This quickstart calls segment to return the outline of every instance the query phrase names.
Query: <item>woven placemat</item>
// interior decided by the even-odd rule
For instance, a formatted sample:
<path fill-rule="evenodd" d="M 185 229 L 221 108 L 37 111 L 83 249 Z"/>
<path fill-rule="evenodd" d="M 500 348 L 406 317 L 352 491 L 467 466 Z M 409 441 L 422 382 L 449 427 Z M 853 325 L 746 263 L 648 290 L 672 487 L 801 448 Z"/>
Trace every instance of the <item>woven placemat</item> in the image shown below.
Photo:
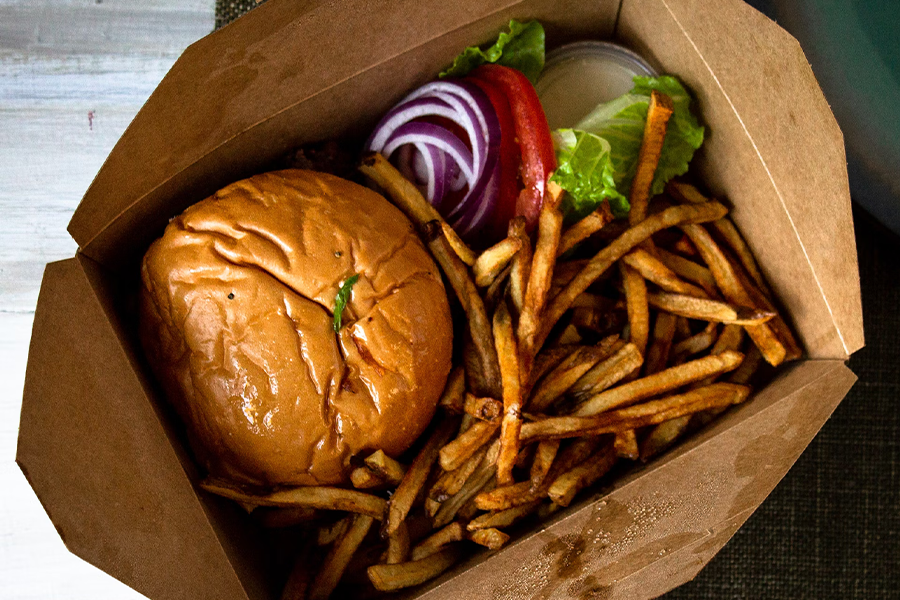
<path fill-rule="evenodd" d="M 786 477 L 746 523 L 695 580 L 663 596 L 668 600 L 772 599 L 809 600 L 829 599 L 879 600 L 900 599 L 900 240 L 862 211 L 854 209 L 866 330 L 867 347 L 850 358 L 850 366 L 860 379 Z M 216 0 L 216 27 L 222 26 L 262 3 L 255 0 Z M 749 3 L 766 12 L 766 2 L 758 0 Z"/>

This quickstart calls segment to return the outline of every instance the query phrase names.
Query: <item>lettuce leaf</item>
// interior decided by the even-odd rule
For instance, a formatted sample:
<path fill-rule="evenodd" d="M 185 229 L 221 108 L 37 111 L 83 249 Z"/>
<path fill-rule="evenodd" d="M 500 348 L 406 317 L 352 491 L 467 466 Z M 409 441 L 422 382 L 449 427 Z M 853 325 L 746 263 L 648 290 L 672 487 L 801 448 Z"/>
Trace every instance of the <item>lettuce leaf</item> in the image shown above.
<path fill-rule="evenodd" d="M 634 77 L 634 89 L 627 94 L 598 106 L 571 129 L 554 132 L 559 167 L 553 177 L 568 193 L 567 203 L 563 205 L 567 219 L 577 219 L 595 209 L 603 199 L 609 199 L 613 213 L 618 217 L 625 216 L 630 208 L 627 199 L 635 172 L 646 120 L 651 90 L 662 92 L 672 99 L 674 112 L 669 121 L 660 159 L 651 188 L 651 196 L 661 193 L 669 180 L 686 172 L 694 153 L 703 142 L 705 131 L 690 110 L 691 97 L 678 80 L 671 76 L 655 77 Z"/>
<path fill-rule="evenodd" d="M 551 179 L 567 191 L 562 209 L 569 220 L 578 220 L 593 211 L 603 200 L 608 199 L 613 212 L 618 218 L 627 215 L 629 208 L 628 200 L 617 191 L 610 151 L 610 143 L 603 138 L 587 132 L 570 129 L 561 129 L 553 132 L 553 139 L 557 154 L 558 166 Z"/>
<path fill-rule="evenodd" d="M 522 23 L 512 19 L 509 25 L 510 33 L 501 32 L 495 44 L 485 50 L 475 47 L 469 47 L 456 57 L 451 67 L 441 73 L 438 77 L 463 77 L 478 66 L 487 63 L 495 63 L 520 70 L 534 84 L 544 67 L 545 45 L 545 36 L 543 26 L 537 21 Z"/>

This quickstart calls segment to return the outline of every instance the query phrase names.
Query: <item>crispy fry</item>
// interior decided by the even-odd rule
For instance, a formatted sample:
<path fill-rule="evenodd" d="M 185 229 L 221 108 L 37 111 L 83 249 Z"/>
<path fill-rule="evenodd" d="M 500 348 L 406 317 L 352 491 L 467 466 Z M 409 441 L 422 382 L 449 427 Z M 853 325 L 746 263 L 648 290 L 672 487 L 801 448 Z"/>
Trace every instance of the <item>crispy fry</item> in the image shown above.
<path fill-rule="evenodd" d="M 367 534 L 373 523 L 373 518 L 367 515 L 357 514 L 352 517 L 352 521 L 344 535 L 335 542 L 325 559 L 309 589 L 309 600 L 326 600 L 337 585 L 351 558 Z"/>
<path fill-rule="evenodd" d="M 649 217 L 630 229 L 594 256 L 580 273 L 551 301 L 547 307 L 540 337 L 536 337 L 535 349 L 539 348 L 554 325 L 571 305 L 575 298 L 583 292 L 625 254 L 658 231 L 673 226 L 688 223 L 704 222 L 720 218 L 727 213 L 726 207 L 714 202 L 698 205 L 684 205 L 672 207 Z"/>
<path fill-rule="evenodd" d="M 495 528 L 485 528 L 472 532 L 469 537 L 470 540 L 478 544 L 486 547 L 492 550 L 497 550 L 506 544 L 510 538 L 509 535 Z"/>
<path fill-rule="evenodd" d="M 691 337 L 693 333 L 688 319 L 684 317 L 677 317 L 676 324 L 676 333 L 674 341 L 680 341 Z"/>
<path fill-rule="evenodd" d="M 576 345 L 581 343 L 583 339 L 579 332 L 577 327 L 573 324 L 569 324 L 561 333 L 557 341 L 558 344 L 571 345 Z"/>
<path fill-rule="evenodd" d="M 307 597 L 307 591 L 314 577 L 312 556 L 313 552 L 313 544 L 306 542 L 301 545 L 300 550 L 294 560 L 293 566 L 279 600 L 305 600 Z"/>
<path fill-rule="evenodd" d="M 530 412 L 542 413 L 558 398 L 563 394 L 588 371 L 593 368 L 596 364 L 610 355 L 609 347 L 596 346 L 583 346 L 566 358 L 552 371 L 544 377 L 531 396 L 526 406 Z"/>
<path fill-rule="evenodd" d="M 450 251 L 447 245 L 447 240 L 434 220 L 425 224 L 425 233 L 429 248 L 451 284 L 468 318 L 468 325 L 473 345 L 479 359 L 481 369 L 479 373 L 466 372 L 476 384 L 472 391 L 481 395 L 499 397 L 498 383 L 500 379 L 499 368 L 491 334 L 490 326 L 483 302 L 474 284 L 464 263 Z"/>
<path fill-rule="evenodd" d="M 728 380 L 729 382 L 737 384 L 748 384 L 758 370 L 761 365 L 763 358 L 761 353 L 757 347 L 753 346 L 748 351 L 740 366 L 732 373 Z"/>
<path fill-rule="evenodd" d="M 668 182 L 666 186 L 666 191 L 673 197 L 679 201 L 691 203 L 702 203 L 711 200 L 700 192 L 696 187 L 691 184 L 673 179 Z"/>
<path fill-rule="evenodd" d="M 316 545 L 321 546 L 329 545 L 333 543 L 344 535 L 352 521 L 353 514 L 348 515 L 330 524 L 318 527 L 316 534 Z"/>
<path fill-rule="evenodd" d="M 677 364 L 682 362 L 688 356 L 699 353 L 713 346 L 717 338 L 717 327 L 716 323 L 710 322 L 703 331 L 677 343 L 672 350 L 674 356 L 673 362 Z"/>
<path fill-rule="evenodd" d="M 615 353 L 607 359 L 599 363 L 579 379 L 569 390 L 576 399 L 583 399 L 599 393 L 612 386 L 640 368 L 643 362 L 643 358 L 633 343 L 623 343 L 615 347 Z"/>
<path fill-rule="evenodd" d="M 685 431 L 692 416 L 699 413 L 695 413 L 692 415 L 684 415 L 661 423 L 655 426 L 643 440 L 641 445 L 640 454 L 640 459 L 645 462 L 654 456 L 660 453 L 672 445 Z"/>
<path fill-rule="evenodd" d="M 512 259 L 522 246 L 522 239 L 517 237 L 507 237 L 486 250 L 476 259 L 473 268 L 473 274 L 475 278 L 475 284 L 479 287 L 488 287 Z"/>
<path fill-rule="evenodd" d="M 766 282 L 752 253 L 746 243 L 744 239 L 730 219 L 725 218 L 712 222 L 712 225 L 727 243 L 737 256 L 740 263 L 750 276 L 755 284 L 762 292 L 767 299 L 771 299 L 772 293 Z"/>
<path fill-rule="evenodd" d="M 453 471 L 461 465 L 473 454 L 493 437 L 500 426 L 500 421 L 492 422 L 477 420 L 465 431 L 440 449 L 440 465 L 446 471 Z"/>
<path fill-rule="evenodd" d="M 457 420 L 445 415 L 437 424 L 417 456 L 413 461 L 393 495 L 388 505 L 388 512 L 385 532 L 388 536 L 395 532 L 406 517 L 420 491 L 425 484 L 431 469 L 439 454 L 442 447 L 453 433 L 457 426 Z"/>
<path fill-rule="evenodd" d="M 728 301 L 736 305 L 753 306 L 752 301 L 744 286 L 740 283 L 730 262 L 709 234 L 703 227 L 694 224 L 682 225 L 682 229 L 697 246 L 703 259 L 709 267 L 717 284 Z M 774 366 L 781 364 L 786 356 L 786 349 L 768 325 L 764 323 L 759 325 L 746 326 L 747 333 L 760 350 L 767 361 Z M 699 204 L 694 206 L 705 206 Z"/>
<path fill-rule="evenodd" d="M 706 291 L 701 288 L 683 281 L 659 259 L 644 249 L 638 248 L 623 256 L 622 261 L 640 273 L 643 278 L 657 285 L 665 291 L 701 298 L 709 297 Z"/>
<path fill-rule="evenodd" d="M 565 286 L 581 272 L 588 263 L 589 259 L 578 259 L 580 260 L 562 261 L 558 262 L 554 268 L 554 272 L 552 281 L 551 288 L 561 288 Z"/>
<path fill-rule="evenodd" d="M 578 491 L 596 482 L 613 467 L 618 457 L 613 445 L 607 445 L 582 463 L 560 476 L 553 482 L 548 491 L 548 495 L 553 502 L 562 506 L 568 506 Z"/>
<path fill-rule="evenodd" d="M 520 365 L 516 339 L 511 316 L 505 303 L 501 303 L 493 317 L 493 332 L 497 354 L 499 358 L 502 380 L 503 402 L 503 415 L 501 425 L 500 446 L 497 464 L 497 480 L 502 485 L 512 482 L 512 471 L 519 449 L 518 433 L 521 427 L 522 394 Z"/>
<path fill-rule="evenodd" d="M 582 306 L 573 308 L 571 324 L 580 329 L 588 329 L 600 335 L 608 335 L 612 332 L 621 331 L 623 327 L 627 325 L 628 316 L 626 311 L 615 309 L 599 310 Z"/>
<path fill-rule="evenodd" d="M 462 365 L 457 365 L 451 372 L 448 378 L 442 395 L 439 401 L 439 405 L 445 408 L 447 411 L 458 414 L 463 412 L 463 405 L 465 389 L 465 373 Z"/>
<path fill-rule="evenodd" d="M 395 532 L 388 537 L 388 542 L 386 560 L 386 564 L 395 564 L 405 562 L 409 560 L 410 550 L 410 538 L 406 520 L 404 520 Z"/>
<path fill-rule="evenodd" d="M 507 527 L 535 512 L 542 502 L 542 499 L 538 499 L 529 503 L 503 510 L 483 514 L 468 523 L 466 527 L 468 531 L 476 531 L 481 529 Z"/>
<path fill-rule="evenodd" d="M 621 262 L 620 266 L 627 305 L 630 341 L 635 344 L 642 356 L 645 352 L 649 336 L 649 316 L 648 297 L 646 284 L 642 276 L 635 270 Z"/>
<path fill-rule="evenodd" d="M 199 485 L 206 491 L 240 502 L 247 502 L 262 506 L 291 507 L 304 507 L 328 510 L 336 510 L 369 515 L 377 519 L 383 519 L 385 501 L 381 498 L 358 491 L 324 486 L 314 486 L 287 488 L 266 494 L 255 495 L 244 492 L 212 479 L 207 479 Z"/>
<path fill-rule="evenodd" d="M 537 448 L 530 472 L 530 490 L 538 490 L 543 483 L 556 457 L 560 444 L 560 440 L 543 440 L 537 444 Z"/>
<path fill-rule="evenodd" d="M 485 444 L 477 450 L 458 467 L 451 471 L 445 471 L 438 479 L 432 487 L 429 493 L 429 497 L 440 502 L 444 502 L 459 491 L 475 470 L 482 461 L 487 453 L 490 449 L 491 444 Z"/>
<path fill-rule="evenodd" d="M 521 245 L 519 250 L 512 260 L 509 289 L 511 299 L 518 315 L 521 314 L 524 304 L 524 299 L 532 263 L 532 252 L 531 239 L 527 232 L 524 220 L 512 219 L 509 225 L 509 235 L 521 239 Z"/>
<path fill-rule="evenodd" d="M 367 467 L 376 473 L 390 485 L 395 486 L 400 484 L 406 472 L 406 467 L 397 461 L 385 454 L 381 449 L 366 457 L 364 461 Z"/>
<path fill-rule="evenodd" d="M 424 510 L 428 517 L 433 518 L 440 509 L 442 505 L 442 503 L 430 497 L 424 499 L 423 506 Z"/>
<path fill-rule="evenodd" d="M 478 514 L 482 512 L 475 504 L 475 496 L 472 496 L 460 507 L 455 516 L 459 520 L 462 522 L 467 522 L 472 520 Z M 496 480 L 495 477 L 490 479 L 487 483 L 478 490 L 478 493 L 489 492 L 497 487 Z"/>
<path fill-rule="evenodd" d="M 571 308 L 577 308 L 581 307 L 588 308 L 599 312 L 608 311 L 614 309 L 616 302 L 608 298 L 587 292 L 585 292 L 576 297 Z"/>
<path fill-rule="evenodd" d="M 285 508 L 269 507 L 261 507 L 251 513 L 260 525 L 266 528 L 281 528 L 294 526 L 303 523 L 307 523 L 321 518 L 322 513 L 316 509 L 302 506 L 298 507 Z"/>
<path fill-rule="evenodd" d="M 434 208 L 421 194 L 417 188 L 400 174 L 387 159 L 380 154 L 372 152 L 363 157 L 359 169 L 363 174 L 371 179 L 379 186 L 385 190 L 396 206 L 410 218 L 421 231 L 429 221 L 438 221 L 441 228 L 450 241 L 450 245 L 454 252 L 466 265 L 471 266 L 475 261 L 475 254 L 459 237 Z"/>
<path fill-rule="evenodd" d="M 535 338 L 541 327 L 540 321 L 544 310 L 551 284 L 563 219 L 559 206 L 564 191 L 555 183 L 551 181 L 547 183 L 547 193 L 540 211 L 538 226 L 538 234 L 522 310 L 519 316 L 517 335 L 518 348 L 524 360 L 522 365 L 526 374 L 530 371 L 531 360 L 536 353 Z"/>
<path fill-rule="evenodd" d="M 714 279 L 709 269 L 693 261 L 661 248 L 656 248 L 656 256 L 662 264 L 678 276 L 696 284 L 702 288 L 709 297 L 715 298 L 719 296 L 718 289 Z"/>
<path fill-rule="evenodd" d="M 652 375 L 664 369 L 668 361 L 672 344 L 676 330 L 676 325 L 678 317 L 668 312 L 659 312 L 656 317 L 652 339 L 647 352 L 644 371 L 646 375 Z"/>
<path fill-rule="evenodd" d="M 488 312 L 493 312 L 498 304 L 506 295 L 509 285 L 509 275 L 512 270 L 512 264 L 508 264 L 492 282 L 484 295 L 484 301 L 485 307 Z"/>
<path fill-rule="evenodd" d="M 750 392 L 750 387 L 726 383 L 717 383 L 706 387 L 644 403 L 591 416 L 552 417 L 530 422 L 524 424 L 520 436 L 523 442 L 543 439 L 593 436 L 605 433 L 614 433 L 655 424 L 716 406 L 725 406 L 741 402 L 746 399 Z"/>
<path fill-rule="evenodd" d="M 438 552 L 420 560 L 390 565 L 384 564 L 373 565 L 368 568 L 368 576 L 375 588 L 381 591 L 391 591 L 414 586 L 425 582 L 436 577 L 445 571 L 458 561 L 461 555 L 461 549 L 456 545 L 450 545 L 443 548 Z"/>
<path fill-rule="evenodd" d="M 385 482 L 379 475 L 367 467 L 364 466 L 353 469 L 350 478 L 354 488 L 361 489 L 370 489 L 384 486 Z"/>
<path fill-rule="evenodd" d="M 683 235 L 672 246 L 673 250 L 682 255 L 690 257 L 694 257 L 699 256 L 697 249 L 688 237 Z"/>
<path fill-rule="evenodd" d="M 673 390 L 711 375 L 727 372 L 737 368 L 744 356 L 737 352 L 726 352 L 720 355 L 704 357 L 619 386 L 592 396 L 578 407 L 574 414 L 578 416 L 595 415 L 610 409 L 632 404 Z"/>
<path fill-rule="evenodd" d="M 480 420 L 487 421 L 495 421 L 500 417 L 503 411 L 503 403 L 493 398 L 484 398 L 476 396 L 472 394 L 466 394 L 466 399 L 464 405 L 464 409 L 466 413 Z"/>
<path fill-rule="evenodd" d="M 627 430 L 615 434 L 613 445 L 616 456 L 620 458 L 626 458 L 632 460 L 636 460 L 639 456 L 638 444 L 636 434 L 634 430 Z"/>
<path fill-rule="evenodd" d="M 646 122 L 634 177 L 632 181 L 629 199 L 631 206 L 629 213 L 629 224 L 634 226 L 645 219 L 653 180 L 661 154 L 668 121 L 674 110 L 671 98 L 653 89 L 649 103 Z"/>
<path fill-rule="evenodd" d="M 614 220 L 614 217 L 607 201 L 603 201 L 598 208 L 571 226 L 561 234 L 559 245 L 557 251 L 557 256 L 561 255 L 575 247 L 575 246 L 595 233 Z"/>
<path fill-rule="evenodd" d="M 529 503 L 541 497 L 544 493 L 536 493 L 531 491 L 529 481 L 510 484 L 500 487 L 488 492 L 482 492 L 475 497 L 475 504 L 481 510 L 504 510 L 513 507 Z"/>
<path fill-rule="evenodd" d="M 499 439 L 491 445 L 488 452 L 473 474 L 462 487 L 459 492 L 444 502 L 434 518 L 434 527 L 442 527 L 452 521 L 459 510 L 495 479 L 497 457 L 499 453 Z"/>
<path fill-rule="evenodd" d="M 539 354 L 535 357 L 530 376 L 529 388 L 532 388 L 535 383 L 555 368 L 567 357 L 580 348 L 580 345 L 564 344 L 550 348 L 546 348 Z"/>
<path fill-rule="evenodd" d="M 439 530 L 420 542 L 412 549 L 411 560 L 415 561 L 420 560 L 439 551 L 445 546 L 451 543 L 464 540 L 466 536 L 466 531 L 462 524 L 458 522 L 453 522 Z"/>
<path fill-rule="evenodd" d="M 647 295 L 649 304 L 661 310 L 691 319 L 710 321 L 721 323 L 735 323 L 741 325 L 755 325 L 765 323 L 775 316 L 774 312 L 730 304 L 714 300 L 667 292 L 656 292 Z"/>

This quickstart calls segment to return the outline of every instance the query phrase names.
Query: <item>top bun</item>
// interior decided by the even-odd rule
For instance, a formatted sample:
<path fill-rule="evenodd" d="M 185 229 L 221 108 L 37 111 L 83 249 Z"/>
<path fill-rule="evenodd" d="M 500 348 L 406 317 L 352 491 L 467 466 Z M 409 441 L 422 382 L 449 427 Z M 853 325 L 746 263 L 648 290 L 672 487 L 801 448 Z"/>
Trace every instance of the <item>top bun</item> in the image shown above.
<path fill-rule="evenodd" d="M 452 326 L 447 298 L 438 270 L 406 217 L 376 192 L 331 175 L 303 170 L 286 170 L 255 176 L 228 186 L 171 221 L 162 238 L 153 243 L 142 260 L 141 339 L 153 369 L 186 425 L 193 451 L 211 475 L 236 483 L 256 486 L 338 484 L 348 481 L 351 456 L 380 449 L 394 457 L 406 450 L 428 425 L 449 372 L 452 347 Z M 334 300 L 344 280 L 360 274 L 343 314 L 343 326 L 337 334 L 333 329 Z"/>

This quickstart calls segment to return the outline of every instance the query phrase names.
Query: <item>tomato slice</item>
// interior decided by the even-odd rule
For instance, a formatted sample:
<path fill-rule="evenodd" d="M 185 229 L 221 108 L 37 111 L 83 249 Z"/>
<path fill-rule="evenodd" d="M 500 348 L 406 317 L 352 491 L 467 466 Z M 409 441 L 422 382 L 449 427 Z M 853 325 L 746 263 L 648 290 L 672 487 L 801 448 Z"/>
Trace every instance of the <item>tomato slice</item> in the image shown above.
<path fill-rule="evenodd" d="M 523 186 L 516 203 L 516 215 L 525 215 L 530 232 L 535 228 L 546 191 L 546 183 L 556 166 L 556 159 L 548 123 L 534 87 L 528 79 L 518 70 L 495 64 L 485 64 L 472 71 L 470 77 L 475 81 L 487 82 L 503 92 L 510 106 L 515 131 L 521 155 L 520 174 Z"/>
<path fill-rule="evenodd" d="M 516 206 L 519 193 L 518 173 L 521 160 L 521 154 L 517 140 L 514 122 L 509 102 L 503 92 L 494 84 L 482 79 L 469 78 L 468 80 L 485 92 L 497 116 L 500 125 L 499 172 L 500 181 L 497 202 L 485 232 L 490 244 L 507 236 L 508 222 L 516 215 Z"/>

